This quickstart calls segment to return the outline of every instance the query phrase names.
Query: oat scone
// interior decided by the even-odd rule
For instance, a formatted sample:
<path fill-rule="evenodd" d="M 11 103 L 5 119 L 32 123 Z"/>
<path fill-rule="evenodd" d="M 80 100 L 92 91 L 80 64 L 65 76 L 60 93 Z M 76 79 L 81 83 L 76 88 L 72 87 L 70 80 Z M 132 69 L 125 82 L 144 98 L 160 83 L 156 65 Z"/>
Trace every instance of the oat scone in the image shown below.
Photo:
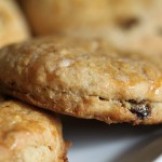
<path fill-rule="evenodd" d="M 87 40 L 81 40 L 66 38 L 50 38 L 30 41 L 0 49 L 0 87 L 3 93 L 9 94 L 36 106 L 49 109 L 56 112 L 83 118 L 101 120 L 109 123 L 126 122 L 148 124 L 162 123 L 162 102 L 161 98 L 162 94 L 162 66 L 154 61 L 151 58 L 137 54 L 128 54 L 115 52 L 114 50 L 108 48 L 108 44 L 98 40 L 94 41 Z"/>
<path fill-rule="evenodd" d="M 30 34 L 26 23 L 24 18 L 19 8 L 14 0 L 0 0 L 0 47 L 16 42 L 19 42 L 28 39 Z"/>
<path fill-rule="evenodd" d="M 112 43 L 121 50 L 126 51 L 135 51 L 144 52 L 153 55 L 162 53 L 162 45 L 161 47 L 162 39 L 162 21 L 161 17 L 162 13 L 162 0 L 92 0 L 39 0 L 20 0 L 25 13 L 33 29 L 37 35 L 45 35 L 53 33 L 56 34 L 61 33 L 66 34 L 71 36 L 82 37 L 99 37 L 103 38 Z"/>
<path fill-rule="evenodd" d="M 33 107 L 12 99 L 4 99 L 2 96 L 0 99 L 0 161 L 3 162 L 61 162 L 66 162 L 66 147 L 62 135 L 61 124 L 59 120 L 55 116 L 50 115 L 46 112 L 41 111 L 37 110 Z"/>

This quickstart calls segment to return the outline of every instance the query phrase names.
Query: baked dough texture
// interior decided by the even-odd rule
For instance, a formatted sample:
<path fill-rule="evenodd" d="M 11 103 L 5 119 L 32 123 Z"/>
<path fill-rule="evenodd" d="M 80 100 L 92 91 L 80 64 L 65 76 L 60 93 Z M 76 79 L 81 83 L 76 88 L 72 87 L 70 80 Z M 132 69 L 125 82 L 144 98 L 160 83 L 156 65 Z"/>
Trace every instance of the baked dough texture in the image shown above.
<path fill-rule="evenodd" d="M 24 18 L 19 8 L 16 3 L 12 0 L 0 0 L 0 47 L 16 42 L 19 42 L 28 39 L 30 34 L 26 23 Z"/>
<path fill-rule="evenodd" d="M 4 99 L 2 96 L 0 99 L 0 161 L 3 162 L 66 162 L 66 147 L 62 135 L 61 124 L 59 120 L 55 116 L 50 115 L 46 112 L 41 111 L 37 110 L 33 107 L 12 99 Z"/>
<path fill-rule="evenodd" d="M 4 94 L 5 93 L 14 96 L 24 101 L 42 108 L 46 108 L 56 112 L 83 118 L 92 119 L 97 119 L 109 123 L 128 122 L 136 124 L 153 124 L 162 122 L 162 99 L 162 67 L 151 58 L 138 54 L 120 53 L 110 48 L 108 44 L 100 40 L 80 40 L 61 37 L 59 38 L 53 38 L 39 39 L 22 43 L 4 48 L 0 51 L 0 87 Z"/>
<path fill-rule="evenodd" d="M 162 21 L 161 17 L 162 13 L 162 0 L 38 0 L 20 0 L 24 11 L 34 31 L 38 35 L 45 35 L 53 33 L 56 34 L 62 33 L 67 35 L 79 37 L 101 37 L 112 43 L 121 50 L 126 51 L 135 51 L 144 52 L 153 55 L 162 53 Z"/>

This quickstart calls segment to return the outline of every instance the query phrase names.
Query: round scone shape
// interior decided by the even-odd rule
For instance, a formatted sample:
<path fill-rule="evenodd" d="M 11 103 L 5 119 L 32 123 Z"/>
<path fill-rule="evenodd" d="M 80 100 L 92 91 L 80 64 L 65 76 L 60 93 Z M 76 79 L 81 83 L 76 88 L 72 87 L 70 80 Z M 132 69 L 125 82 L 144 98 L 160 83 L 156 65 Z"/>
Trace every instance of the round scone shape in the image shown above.
<path fill-rule="evenodd" d="M 28 39 L 30 35 L 29 32 L 27 25 L 23 16 L 19 8 L 16 3 L 12 0 L 0 0 L 0 47 L 13 43 L 22 41 Z"/>
<path fill-rule="evenodd" d="M 135 51 L 144 52 L 153 55 L 161 53 L 162 49 L 161 45 L 162 39 L 161 35 L 162 31 L 162 22 L 161 18 L 162 12 L 162 0 L 156 0 L 152 1 L 146 0 L 92 0 L 32 0 L 23 1 L 25 0 L 20 0 L 23 9 L 26 16 L 34 31 L 38 35 L 45 35 L 53 33 L 56 34 L 61 33 L 72 36 L 79 37 L 88 37 L 92 38 L 96 37 L 103 38 L 108 41 L 121 50 L 125 51 Z"/>
<path fill-rule="evenodd" d="M 104 0 L 93 0 L 93 2 L 90 0 L 61 0 L 63 1 L 57 0 L 40 0 L 42 1 L 30 0 L 26 1 L 20 0 L 23 9 L 36 34 L 40 35 L 45 34 L 65 32 L 69 32 L 86 28 L 90 28 L 94 27 L 99 26 L 108 20 L 109 13 L 108 15 L 107 13 L 109 12 L 108 7 L 108 1 Z"/>
<path fill-rule="evenodd" d="M 162 90 L 162 69 L 161 65 L 151 58 L 138 54 L 119 53 L 109 47 L 109 45 L 103 41 L 97 40 L 74 39 L 70 38 L 61 37 L 59 38 L 50 38 L 30 41 L 4 48 L 0 52 L 0 87 L 3 92 L 7 94 L 12 95 L 29 103 L 42 108 L 46 108 L 57 112 L 83 118 L 94 119 L 98 119 L 108 123 L 117 122 L 127 122 L 151 124 L 162 122 L 161 100 Z"/>
<path fill-rule="evenodd" d="M 54 115 L 52 116 L 45 112 L 37 110 L 33 107 L 17 101 L 9 99 L 5 99 L 1 96 L 0 105 L 0 161 L 7 162 L 40 162 L 44 161 L 49 162 L 66 162 L 66 147 L 62 136 L 61 123 Z"/>

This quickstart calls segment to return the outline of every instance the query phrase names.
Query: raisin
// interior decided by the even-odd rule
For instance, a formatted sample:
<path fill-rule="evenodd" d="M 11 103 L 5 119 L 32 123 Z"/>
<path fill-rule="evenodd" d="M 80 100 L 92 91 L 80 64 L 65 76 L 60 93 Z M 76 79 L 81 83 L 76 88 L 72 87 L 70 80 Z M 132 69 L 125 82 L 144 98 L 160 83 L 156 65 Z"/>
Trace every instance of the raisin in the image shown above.
<path fill-rule="evenodd" d="M 149 105 L 148 101 L 143 101 L 145 100 L 138 102 L 134 100 L 130 100 L 128 101 L 131 105 L 131 107 L 130 111 L 135 114 L 141 119 L 143 119 L 149 116 L 151 112 L 150 111 L 151 107 L 150 109 L 150 103 Z"/>
<path fill-rule="evenodd" d="M 117 24 L 124 30 L 129 30 L 133 28 L 135 26 L 139 24 L 139 19 L 138 19 L 135 17 L 129 17 L 125 18 L 121 18 L 117 20 Z"/>
<path fill-rule="evenodd" d="M 108 100 L 103 97 L 100 97 L 99 95 L 99 100 L 106 101 Z"/>

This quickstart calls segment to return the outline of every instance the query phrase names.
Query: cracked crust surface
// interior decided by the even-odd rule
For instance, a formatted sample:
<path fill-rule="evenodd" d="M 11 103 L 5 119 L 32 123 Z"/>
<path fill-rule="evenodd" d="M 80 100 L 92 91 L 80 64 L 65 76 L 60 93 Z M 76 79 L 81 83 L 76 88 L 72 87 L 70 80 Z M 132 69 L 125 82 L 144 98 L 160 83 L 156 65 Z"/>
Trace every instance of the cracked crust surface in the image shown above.
<path fill-rule="evenodd" d="M 7 162 L 47 162 L 66 162 L 66 147 L 62 136 L 61 123 L 54 115 L 52 116 L 46 112 L 41 111 L 37 110 L 33 107 L 25 104 L 18 101 L 1 97 L 0 100 L 0 161 Z"/>
<path fill-rule="evenodd" d="M 161 18 L 162 12 L 162 0 L 92 0 L 39 0 L 20 0 L 27 17 L 33 28 L 35 32 L 39 35 L 44 35 L 54 33 L 63 33 L 71 36 L 84 37 L 101 37 L 111 42 L 115 46 L 124 51 L 133 51 L 145 52 L 146 54 L 157 55 L 162 53 L 162 22 Z"/>
<path fill-rule="evenodd" d="M 124 122 L 128 122 L 150 124 L 158 123 L 162 122 L 162 105 L 161 101 L 162 91 L 162 67 L 150 58 L 137 54 L 131 54 L 119 53 L 110 48 L 108 44 L 99 40 L 81 40 L 59 37 L 61 38 L 50 38 L 30 41 L 20 44 L 10 46 L 5 48 L 0 51 L 0 87 L 3 92 L 14 96 L 42 108 L 46 108 L 57 112 L 83 118 L 93 119 L 93 118 L 104 121 L 108 123 Z"/>
<path fill-rule="evenodd" d="M 21 12 L 16 3 L 12 0 L 0 0 L 0 47 L 16 42 L 19 42 L 25 40 L 29 38 L 29 33 L 27 25 L 23 16 Z"/>

